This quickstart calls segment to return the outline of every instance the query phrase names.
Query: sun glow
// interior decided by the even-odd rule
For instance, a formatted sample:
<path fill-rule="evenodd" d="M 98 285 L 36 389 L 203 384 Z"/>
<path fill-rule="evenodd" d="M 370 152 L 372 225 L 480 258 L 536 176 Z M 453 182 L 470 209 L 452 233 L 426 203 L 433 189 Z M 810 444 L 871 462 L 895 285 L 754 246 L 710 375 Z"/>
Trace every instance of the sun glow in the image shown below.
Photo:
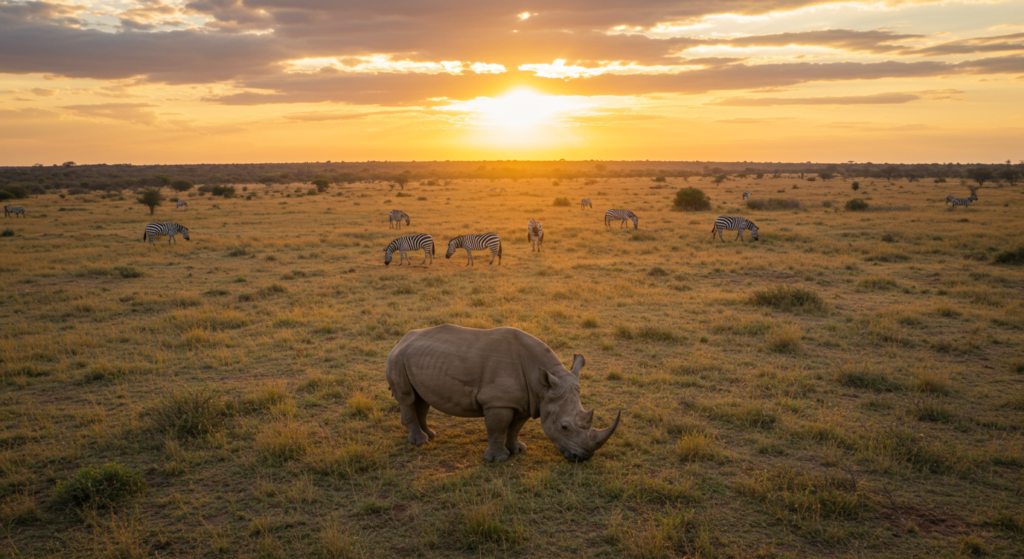
<path fill-rule="evenodd" d="M 439 110 L 464 115 L 473 124 L 482 126 L 509 129 L 522 129 L 541 124 L 556 124 L 561 116 L 584 109 L 591 105 L 578 97 L 544 95 L 528 89 L 519 89 L 497 98 L 479 97 L 471 100 L 454 102 L 447 106 L 439 108 Z"/>

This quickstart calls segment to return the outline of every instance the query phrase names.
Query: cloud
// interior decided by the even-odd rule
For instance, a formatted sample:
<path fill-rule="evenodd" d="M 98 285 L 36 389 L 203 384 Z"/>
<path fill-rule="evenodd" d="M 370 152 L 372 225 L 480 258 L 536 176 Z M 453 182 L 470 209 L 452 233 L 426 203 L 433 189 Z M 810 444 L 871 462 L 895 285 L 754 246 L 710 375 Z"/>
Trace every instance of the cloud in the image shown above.
<path fill-rule="evenodd" d="M 73 105 L 61 107 L 84 116 L 126 121 L 138 124 L 153 125 L 157 123 L 158 117 L 152 109 L 158 105 L 143 103 L 106 103 L 104 104 Z"/>
<path fill-rule="evenodd" d="M 296 113 L 289 114 L 284 117 L 289 120 L 305 122 L 310 122 L 340 120 L 360 120 L 376 116 L 416 113 L 421 113 L 417 110 L 388 110 L 386 111 L 356 112 L 331 112 L 323 111 Z"/>
<path fill-rule="evenodd" d="M 56 94 L 56 91 L 54 90 L 42 88 L 34 88 L 30 90 L 33 94 L 42 97 L 50 97 Z"/>
<path fill-rule="evenodd" d="M 885 104 L 900 104 L 922 99 L 919 95 L 907 93 L 878 93 L 878 94 L 855 96 L 834 96 L 791 98 L 759 98 L 737 97 L 726 99 L 708 104 L 722 106 L 757 106 L 808 105 L 862 105 Z"/>

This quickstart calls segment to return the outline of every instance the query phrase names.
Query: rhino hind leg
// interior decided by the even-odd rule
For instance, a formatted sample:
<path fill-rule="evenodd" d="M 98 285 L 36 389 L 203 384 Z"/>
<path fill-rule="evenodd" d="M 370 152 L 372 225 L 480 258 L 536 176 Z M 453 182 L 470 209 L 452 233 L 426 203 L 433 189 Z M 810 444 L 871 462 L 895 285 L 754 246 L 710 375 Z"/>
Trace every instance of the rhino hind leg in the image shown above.
<path fill-rule="evenodd" d="M 426 401 L 418 397 L 414 405 L 416 414 L 417 421 L 421 431 L 427 435 L 428 440 L 433 440 L 437 434 L 428 427 L 426 419 L 430 406 Z"/>
<path fill-rule="evenodd" d="M 422 430 L 417 414 L 418 410 L 413 406 L 409 406 L 400 404 L 401 418 L 402 424 L 406 426 L 409 432 L 408 442 L 416 446 L 420 446 L 428 442 L 430 437 Z"/>
<path fill-rule="evenodd" d="M 485 423 L 488 436 L 488 447 L 484 454 L 484 459 L 488 461 L 501 462 L 509 459 L 511 453 L 505 446 L 506 436 L 513 421 L 514 411 L 508 408 L 491 408 L 484 410 Z"/>
<path fill-rule="evenodd" d="M 506 435 L 505 448 L 513 455 L 519 454 L 525 452 L 527 445 L 518 439 L 519 435 L 521 429 L 530 418 L 527 414 L 522 416 L 515 416 L 510 424 Z"/>

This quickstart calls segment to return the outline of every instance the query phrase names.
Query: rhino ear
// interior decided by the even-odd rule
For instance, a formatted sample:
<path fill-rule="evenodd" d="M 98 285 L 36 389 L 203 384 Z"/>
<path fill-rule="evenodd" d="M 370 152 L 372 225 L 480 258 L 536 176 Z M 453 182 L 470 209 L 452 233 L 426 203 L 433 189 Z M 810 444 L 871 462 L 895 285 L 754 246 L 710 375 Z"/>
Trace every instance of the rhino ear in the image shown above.
<path fill-rule="evenodd" d="M 574 375 L 578 378 L 582 368 L 585 364 L 585 360 L 583 355 L 578 354 L 574 354 L 573 364 L 571 370 Z"/>
<path fill-rule="evenodd" d="M 560 382 L 558 378 L 544 370 L 539 368 L 540 378 L 541 384 L 546 387 L 550 389 L 556 389 L 560 387 Z"/>

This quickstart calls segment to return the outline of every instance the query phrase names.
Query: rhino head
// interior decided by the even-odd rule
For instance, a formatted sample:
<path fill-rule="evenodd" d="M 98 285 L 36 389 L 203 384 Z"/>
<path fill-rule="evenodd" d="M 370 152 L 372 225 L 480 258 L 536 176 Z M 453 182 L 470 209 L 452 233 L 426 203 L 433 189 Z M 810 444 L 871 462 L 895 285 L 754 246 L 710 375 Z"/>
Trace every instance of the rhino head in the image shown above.
<path fill-rule="evenodd" d="M 580 396 L 579 373 L 585 363 L 583 355 L 575 354 L 571 375 L 540 370 L 541 383 L 545 388 L 540 405 L 540 418 L 542 427 L 546 435 L 567 460 L 571 462 L 579 462 L 587 460 L 606 443 L 617 428 L 621 415 L 621 410 L 612 425 L 606 429 L 598 430 L 592 427 L 594 410 L 585 411 L 581 405 Z"/>

